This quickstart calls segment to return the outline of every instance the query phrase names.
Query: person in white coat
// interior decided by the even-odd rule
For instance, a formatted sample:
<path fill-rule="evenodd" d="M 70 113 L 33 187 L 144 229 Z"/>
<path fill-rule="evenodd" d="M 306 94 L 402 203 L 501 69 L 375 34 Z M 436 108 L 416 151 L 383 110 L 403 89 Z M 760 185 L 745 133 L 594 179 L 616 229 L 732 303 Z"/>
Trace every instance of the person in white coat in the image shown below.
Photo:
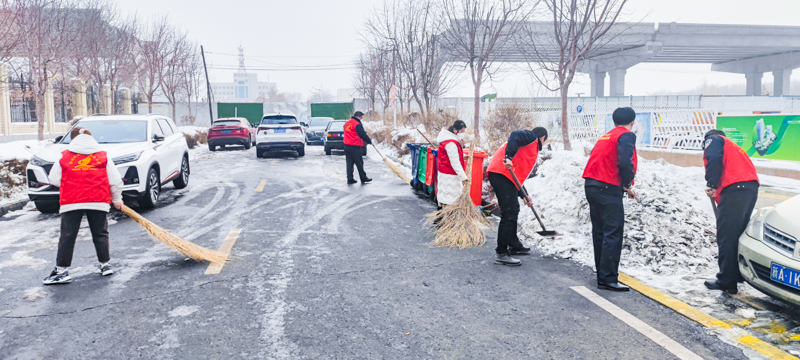
<path fill-rule="evenodd" d="M 440 207 L 452 204 L 461 196 L 464 183 L 468 180 L 468 176 L 465 171 L 466 166 L 462 141 L 463 141 L 467 127 L 465 122 L 461 120 L 456 120 L 453 125 L 446 129 L 442 129 L 436 140 L 439 144 L 437 157 L 438 165 L 437 190 L 437 197 Z"/>
<path fill-rule="evenodd" d="M 106 276 L 113 274 L 109 261 L 110 257 L 108 225 L 107 214 L 112 203 L 118 210 L 122 208 L 122 194 L 123 182 L 121 176 L 114 163 L 101 148 L 88 130 L 76 126 L 70 133 L 71 139 L 60 160 L 54 163 L 49 175 L 50 184 L 59 188 L 61 223 L 56 265 L 51 274 L 42 281 L 46 285 L 71 283 L 72 279 L 68 271 L 72 261 L 74 248 L 82 218 L 86 215 L 99 263 L 99 271 L 101 275 Z"/>

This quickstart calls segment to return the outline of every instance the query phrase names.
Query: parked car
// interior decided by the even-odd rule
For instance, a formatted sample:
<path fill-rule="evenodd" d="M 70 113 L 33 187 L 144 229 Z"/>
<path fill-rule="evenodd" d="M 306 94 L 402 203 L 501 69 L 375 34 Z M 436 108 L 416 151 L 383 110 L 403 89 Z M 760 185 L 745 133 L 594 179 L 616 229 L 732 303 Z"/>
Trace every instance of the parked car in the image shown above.
<path fill-rule="evenodd" d="M 256 143 L 257 157 L 263 157 L 267 152 L 282 151 L 296 151 L 299 156 L 304 156 L 305 152 L 305 141 L 306 139 L 304 127 L 300 125 L 295 115 L 278 113 L 264 115 L 261 122 L 258 127 L 256 138 Z"/>
<path fill-rule="evenodd" d="M 154 207 L 158 202 L 162 186 L 172 181 L 176 188 L 185 188 L 188 184 L 190 172 L 188 148 L 185 138 L 171 119 L 157 115 L 103 115 L 83 118 L 75 125 L 88 129 L 103 149 L 114 162 L 123 178 L 123 200 L 127 202 L 134 201 L 139 206 L 147 208 Z M 49 172 L 55 162 L 60 160 L 62 151 L 66 149 L 71 140 L 70 131 L 65 135 L 57 137 L 54 144 L 35 154 L 28 163 L 26 171 L 29 197 L 39 211 L 46 213 L 54 213 L 59 211 L 59 188 L 51 185 L 48 179 Z"/>
<path fill-rule="evenodd" d="M 343 138 L 344 134 L 344 125 L 346 121 L 331 121 L 328 125 L 325 131 L 324 142 L 324 148 L 326 156 L 331 154 L 332 149 L 343 150 L 344 148 Z"/>
<path fill-rule="evenodd" d="M 739 268 L 742 275 L 749 284 L 768 295 L 780 300 L 800 306 L 800 247 L 797 242 L 800 237 L 800 194 L 773 207 L 759 209 L 752 218 L 744 234 L 740 237 L 739 252 Z"/>
<path fill-rule="evenodd" d="M 329 123 L 335 119 L 328 117 L 311 117 L 310 122 L 305 129 L 306 137 L 306 145 L 324 145 L 324 141 L 326 129 Z"/>
<path fill-rule="evenodd" d="M 229 145 L 242 145 L 245 149 L 249 149 L 255 142 L 255 135 L 251 131 L 252 126 L 246 118 L 222 118 L 215 121 L 209 129 L 207 141 L 210 151 L 216 151 L 217 146 L 222 147 Z"/>

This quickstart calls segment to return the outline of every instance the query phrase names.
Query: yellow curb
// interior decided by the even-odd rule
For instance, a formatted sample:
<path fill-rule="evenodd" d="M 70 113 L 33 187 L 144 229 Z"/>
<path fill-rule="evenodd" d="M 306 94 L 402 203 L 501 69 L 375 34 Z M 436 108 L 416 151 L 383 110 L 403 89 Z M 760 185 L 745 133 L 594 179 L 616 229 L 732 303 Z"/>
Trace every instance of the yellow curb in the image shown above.
<path fill-rule="evenodd" d="M 225 254 L 226 261 L 219 263 L 211 263 L 205 272 L 205 275 L 215 275 L 219 274 L 222 270 L 229 256 L 233 246 L 236 242 L 241 232 L 241 229 L 232 229 L 227 236 L 225 240 L 218 251 Z"/>
<path fill-rule="evenodd" d="M 734 329 L 731 325 L 702 312 L 681 301 L 659 291 L 625 274 L 619 273 L 619 281 L 623 283 L 642 294 L 672 309 L 680 314 L 709 328 L 718 329 Z M 788 360 L 800 360 L 797 358 L 751 335 L 745 334 L 735 339 L 741 345 L 765 355 L 771 359 Z"/>

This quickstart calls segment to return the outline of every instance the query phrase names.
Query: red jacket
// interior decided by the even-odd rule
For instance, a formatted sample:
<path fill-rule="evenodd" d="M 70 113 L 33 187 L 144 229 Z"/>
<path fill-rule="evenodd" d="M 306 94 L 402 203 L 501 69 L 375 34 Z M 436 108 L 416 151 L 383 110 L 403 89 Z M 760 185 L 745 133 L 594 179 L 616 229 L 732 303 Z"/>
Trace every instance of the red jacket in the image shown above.
<path fill-rule="evenodd" d="M 344 126 L 344 138 L 343 140 L 345 145 L 358 146 L 364 147 L 366 145 L 364 141 L 357 132 L 356 127 L 360 124 L 358 120 L 352 118 L 346 122 Z"/>
<path fill-rule="evenodd" d="M 437 154 L 438 160 L 438 171 L 441 173 L 451 175 L 457 175 L 455 170 L 445 149 L 445 146 L 449 143 L 453 143 L 457 145 L 458 151 L 458 157 L 460 160 L 460 165 L 462 169 L 466 170 L 466 165 L 464 159 L 463 148 L 460 142 L 455 140 L 447 140 L 440 143 Z"/>
<path fill-rule="evenodd" d="M 723 136 L 720 136 L 724 141 L 722 161 L 722 171 L 714 198 L 718 204 L 721 199 L 721 193 L 723 189 L 735 183 L 751 181 L 759 181 L 757 172 L 750 158 L 743 149 L 730 140 Z M 708 161 L 704 153 L 704 165 L 708 166 Z"/>
<path fill-rule="evenodd" d="M 528 145 L 519 148 L 512 160 L 512 167 L 518 180 L 522 185 L 534 169 L 537 160 L 539 150 L 538 139 Z M 497 150 L 492 157 L 488 170 L 490 172 L 502 174 L 513 182 L 513 178 L 503 162 L 506 154 L 507 142 Z"/>
<path fill-rule="evenodd" d="M 630 131 L 623 127 L 619 126 L 613 129 L 599 139 L 596 143 L 592 151 L 582 177 L 585 179 L 592 179 L 616 186 L 623 186 L 619 168 L 619 156 L 618 143 L 620 136 Z M 638 162 L 635 148 L 634 147 L 632 159 L 634 176 L 637 170 Z M 631 181 L 632 186 L 635 181 Z"/>
<path fill-rule="evenodd" d="M 62 169 L 60 192 L 60 205 L 64 205 L 80 203 L 111 203 L 111 193 L 108 175 L 106 167 L 108 163 L 107 155 L 105 151 L 101 151 L 96 153 L 87 155 L 74 153 L 67 150 L 62 151 L 62 157 L 59 163 Z"/>

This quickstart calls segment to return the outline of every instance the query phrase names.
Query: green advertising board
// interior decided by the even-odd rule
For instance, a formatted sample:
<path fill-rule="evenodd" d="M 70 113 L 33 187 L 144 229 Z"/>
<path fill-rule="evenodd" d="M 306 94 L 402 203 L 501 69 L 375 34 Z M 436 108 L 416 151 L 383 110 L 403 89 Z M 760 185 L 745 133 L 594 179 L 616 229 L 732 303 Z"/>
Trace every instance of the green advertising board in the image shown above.
<path fill-rule="evenodd" d="M 727 137 L 745 150 L 750 157 L 759 158 L 800 161 L 800 115 L 755 115 L 751 116 L 717 116 L 717 129 L 725 132 Z"/>
<path fill-rule="evenodd" d="M 259 124 L 264 114 L 263 105 L 262 103 L 217 103 L 218 113 L 218 118 L 239 117 L 245 118 L 252 124 Z"/>

